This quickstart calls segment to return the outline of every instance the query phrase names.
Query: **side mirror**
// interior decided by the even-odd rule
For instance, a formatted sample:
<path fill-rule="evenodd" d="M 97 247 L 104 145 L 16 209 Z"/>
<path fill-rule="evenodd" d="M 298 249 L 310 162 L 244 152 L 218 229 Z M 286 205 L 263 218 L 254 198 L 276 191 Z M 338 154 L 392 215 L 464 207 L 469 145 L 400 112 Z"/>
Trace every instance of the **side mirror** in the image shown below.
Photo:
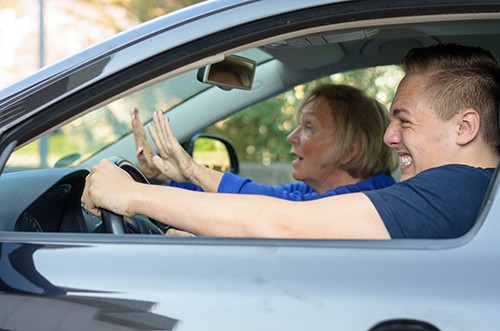
<path fill-rule="evenodd" d="M 209 65 L 198 70 L 197 79 L 201 82 L 217 86 L 224 90 L 230 90 L 234 88 L 238 89 L 249 90 L 252 88 L 256 67 L 256 62 L 250 59 L 234 55 L 228 55 L 223 61 Z"/>
<path fill-rule="evenodd" d="M 223 172 L 229 171 L 235 174 L 239 174 L 239 164 L 235 150 L 231 143 L 226 139 L 222 137 L 214 135 L 201 133 L 192 137 L 186 149 L 186 150 L 193 158 L 197 163 L 202 164 L 212 169 Z"/>

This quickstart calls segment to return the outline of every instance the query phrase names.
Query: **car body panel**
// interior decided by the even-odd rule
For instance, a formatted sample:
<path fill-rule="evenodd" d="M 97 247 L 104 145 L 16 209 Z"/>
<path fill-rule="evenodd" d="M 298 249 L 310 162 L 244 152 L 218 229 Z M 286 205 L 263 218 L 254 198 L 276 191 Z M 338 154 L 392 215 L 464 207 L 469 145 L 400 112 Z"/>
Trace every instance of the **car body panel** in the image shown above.
<path fill-rule="evenodd" d="M 160 249 L 152 243 L 114 245 L 105 243 L 79 246 L 72 242 L 41 245 L 2 244 L 3 254 L 18 250 L 33 251 L 33 260 L 37 273 L 65 295 L 52 288 L 45 289 L 46 293 L 40 293 L 38 288 L 32 286 L 20 287 L 26 297 L 44 295 L 50 300 L 72 301 L 87 297 L 90 305 L 95 305 L 94 299 L 109 298 L 110 302 L 133 299 L 142 302 L 154 302 L 152 307 L 143 308 L 142 314 L 150 313 L 176 320 L 188 329 L 198 328 L 247 330 L 251 329 L 270 330 L 278 328 L 295 329 L 306 320 L 308 326 L 321 329 L 334 325 L 346 325 L 353 329 L 368 329 L 382 317 L 386 319 L 406 318 L 427 321 L 443 330 L 488 329 L 498 309 L 498 293 L 495 289 L 500 270 L 492 264 L 482 263 L 481 253 L 469 246 L 450 249 L 397 249 L 372 243 L 353 245 L 349 243 L 290 243 L 245 242 L 221 244 L 207 239 L 197 243 L 193 242 L 163 243 Z M 477 263 L 471 280 L 469 263 L 464 264 L 464 254 Z M 48 305 L 45 314 L 55 314 L 60 310 Z M 467 302 L 472 311 L 465 311 L 462 302 Z M 4 305 L 10 302 L 7 297 L 0 301 Z M 127 276 L 133 268 L 134 280 Z M 101 303 L 103 312 L 111 308 Z M 25 279 L 30 280 L 36 277 L 30 274 Z M 2 321 L 10 321 L 5 315 Z M 251 317 L 244 317 L 246 311 Z M 441 267 L 446 260 L 446 268 Z M 25 307 L 18 308 L 21 313 Z M 5 259 L 2 264 L 8 266 Z M 11 329 L 28 329 L 23 327 Z"/>

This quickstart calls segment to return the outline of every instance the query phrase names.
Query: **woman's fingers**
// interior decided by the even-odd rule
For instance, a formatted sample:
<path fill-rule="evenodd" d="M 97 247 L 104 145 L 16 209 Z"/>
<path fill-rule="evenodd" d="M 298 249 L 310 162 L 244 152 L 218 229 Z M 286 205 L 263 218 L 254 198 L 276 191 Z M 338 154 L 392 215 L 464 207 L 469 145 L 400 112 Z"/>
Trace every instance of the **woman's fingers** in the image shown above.
<path fill-rule="evenodd" d="M 160 112 L 156 112 L 153 116 L 154 127 L 152 126 L 148 126 L 148 130 L 149 130 L 161 156 L 164 158 L 173 157 L 176 152 L 182 147 L 173 133 L 168 120 L 165 120 Z"/>
<path fill-rule="evenodd" d="M 161 140 L 160 135 L 157 130 L 156 126 L 152 125 L 154 124 L 149 123 L 148 126 L 148 130 L 155 145 L 159 153 L 162 157 L 165 157 L 165 146 L 164 148 L 163 143 Z"/>
<path fill-rule="evenodd" d="M 131 121 L 134 137 L 136 144 L 137 148 L 141 147 L 144 148 L 144 145 L 148 143 L 146 138 L 146 134 L 142 125 L 142 124 L 139 119 L 138 113 L 138 109 L 136 108 L 135 107 L 131 113 Z"/>
<path fill-rule="evenodd" d="M 170 153 L 168 142 L 161 122 L 163 118 L 157 111 L 153 115 L 153 119 L 154 125 L 148 125 L 148 129 L 159 152 L 162 157 L 168 157 Z"/>
<path fill-rule="evenodd" d="M 171 144 L 177 146 L 175 147 L 180 147 L 180 144 L 173 132 L 172 128 L 171 130 L 170 122 L 167 118 L 167 120 L 162 119 L 163 128 L 166 137 Z"/>
<path fill-rule="evenodd" d="M 148 141 L 146 135 L 143 125 L 139 118 L 138 109 L 135 107 L 131 113 L 131 123 L 135 141 L 136 145 L 136 155 L 138 162 L 139 167 L 141 171 L 143 171 L 146 176 L 152 178 L 157 178 L 159 175 L 159 171 L 156 169 L 154 167 L 151 160 L 155 153 L 152 147 Z"/>

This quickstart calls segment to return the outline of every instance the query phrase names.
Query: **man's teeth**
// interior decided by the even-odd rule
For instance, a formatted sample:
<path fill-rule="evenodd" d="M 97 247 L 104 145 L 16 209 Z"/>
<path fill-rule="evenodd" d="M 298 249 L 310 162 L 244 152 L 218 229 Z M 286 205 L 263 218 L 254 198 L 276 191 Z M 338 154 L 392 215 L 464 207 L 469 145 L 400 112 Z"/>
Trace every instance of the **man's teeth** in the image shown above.
<path fill-rule="evenodd" d="M 411 156 L 401 156 L 400 158 L 401 162 L 401 166 L 407 166 L 411 164 L 413 160 Z"/>

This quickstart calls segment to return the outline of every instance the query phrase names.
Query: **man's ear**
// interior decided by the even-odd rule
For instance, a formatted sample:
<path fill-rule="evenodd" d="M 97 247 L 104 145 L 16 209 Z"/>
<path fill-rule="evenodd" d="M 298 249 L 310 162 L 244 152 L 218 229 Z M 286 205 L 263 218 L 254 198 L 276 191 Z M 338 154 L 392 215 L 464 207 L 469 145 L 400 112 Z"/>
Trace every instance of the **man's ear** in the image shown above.
<path fill-rule="evenodd" d="M 462 111 L 458 114 L 459 118 L 458 128 L 457 135 L 457 145 L 465 145 L 469 143 L 477 137 L 479 133 L 480 125 L 480 119 L 479 115 L 476 110 L 472 109 L 473 108 L 469 108 Z"/>

